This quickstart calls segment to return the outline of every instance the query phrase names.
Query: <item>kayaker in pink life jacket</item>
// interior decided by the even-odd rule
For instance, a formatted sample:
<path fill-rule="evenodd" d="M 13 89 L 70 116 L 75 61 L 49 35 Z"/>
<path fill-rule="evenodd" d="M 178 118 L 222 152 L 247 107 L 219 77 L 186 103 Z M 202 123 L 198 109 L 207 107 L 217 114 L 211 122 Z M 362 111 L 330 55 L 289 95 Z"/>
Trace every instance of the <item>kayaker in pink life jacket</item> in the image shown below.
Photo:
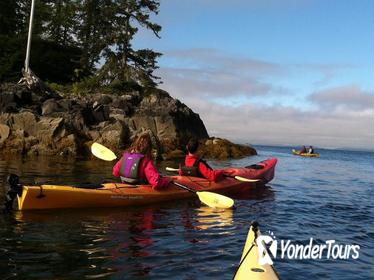
<path fill-rule="evenodd" d="M 166 187 L 171 181 L 171 179 L 166 177 L 161 176 L 154 165 L 152 158 L 152 143 L 150 137 L 148 133 L 141 135 L 136 139 L 131 147 L 126 151 L 124 153 L 122 157 L 115 165 L 112 172 L 113 176 L 120 177 L 122 181 L 127 183 L 134 184 L 150 184 L 152 188 L 157 190 Z"/>

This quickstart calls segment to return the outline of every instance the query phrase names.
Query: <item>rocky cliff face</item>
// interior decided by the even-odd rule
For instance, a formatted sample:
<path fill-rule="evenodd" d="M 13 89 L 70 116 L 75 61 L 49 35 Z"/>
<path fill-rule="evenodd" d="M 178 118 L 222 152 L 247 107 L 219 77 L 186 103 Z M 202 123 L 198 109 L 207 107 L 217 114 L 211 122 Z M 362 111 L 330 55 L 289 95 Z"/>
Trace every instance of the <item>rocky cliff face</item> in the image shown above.
<path fill-rule="evenodd" d="M 173 98 L 166 92 L 158 89 L 149 90 L 141 93 L 136 91 L 119 94 L 98 94 L 81 97 L 67 96 L 63 97 L 55 93 L 35 93 L 19 85 L 8 84 L 0 86 L 0 153 L 15 153 L 43 155 L 82 155 L 87 154 L 91 143 L 98 142 L 110 148 L 118 153 L 129 145 L 133 136 L 141 132 L 148 131 L 151 135 L 158 155 L 167 158 L 183 154 L 179 147 L 183 147 L 190 137 L 195 137 L 199 139 L 208 139 L 209 135 L 200 117 L 180 101 Z M 253 149 L 243 147 L 235 150 L 242 152 L 231 154 L 233 144 L 229 142 L 227 156 L 240 156 L 256 153 Z M 207 141 L 207 148 L 214 147 L 213 141 Z M 222 150 L 220 156 L 210 155 L 214 157 L 222 157 Z"/>

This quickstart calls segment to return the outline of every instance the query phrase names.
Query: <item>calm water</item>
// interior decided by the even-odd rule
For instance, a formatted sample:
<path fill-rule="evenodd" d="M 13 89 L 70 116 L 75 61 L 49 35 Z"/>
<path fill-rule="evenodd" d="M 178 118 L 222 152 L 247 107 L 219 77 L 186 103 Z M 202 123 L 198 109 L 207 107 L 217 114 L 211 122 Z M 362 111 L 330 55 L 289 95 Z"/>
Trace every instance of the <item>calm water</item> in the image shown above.
<path fill-rule="evenodd" d="M 216 210 L 200 205 L 199 201 L 178 201 L 145 207 L 126 209 L 93 209 L 16 212 L 12 215 L 0 216 L 0 279 L 208 279 L 231 279 L 238 264 L 251 220 L 258 220 L 263 233 L 273 232 L 278 240 L 291 240 L 295 243 L 307 245 L 311 237 L 320 244 L 333 238 L 339 244 L 359 244 L 359 259 L 337 260 L 323 258 L 319 260 L 294 260 L 277 258 L 274 262 L 281 279 L 374 279 L 374 212 L 372 208 L 374 187 L 374 153 L 320 150 L 321 158 L 303 158 L 290 155 L 290 148 L 257 146 L 258 156 L 227 162 L 213 162 L 214 167 L 243 166 L 271 157 L 277 157 L 279 161 L 276 170 L 276 177 L 265 190 L 250 193 L 247 200 L 235 200 L 237 208 L 233 210 Z M 48 159 L 26 160 L 14 158 L 0 160 L 0 185 L 4 186 L 5 175 L 12 171 L 20 175 L 23 183 L 42 182 L 68 183 L 81 182 L 100 182 L 105 178 L 109 178 L 112 164 L 96 160 L 82 160 Z M 4 190 L 0 187 L 0 199 L 3 200 Z"/>

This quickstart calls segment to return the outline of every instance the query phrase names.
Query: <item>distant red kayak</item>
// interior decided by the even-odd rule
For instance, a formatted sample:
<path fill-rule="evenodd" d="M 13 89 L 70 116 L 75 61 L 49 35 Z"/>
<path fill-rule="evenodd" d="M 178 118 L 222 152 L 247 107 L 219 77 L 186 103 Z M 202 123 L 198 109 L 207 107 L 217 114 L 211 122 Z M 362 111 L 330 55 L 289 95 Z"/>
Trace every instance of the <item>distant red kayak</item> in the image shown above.
<path fill-rule="evenodd" d="M 83 186 L 57 185 L 48 185 L 22 186 L 22 194 L 18 194 L 18 207 L 20 210 L 41 209 L 64 208 L 112 207 L 121 207 L 128 206 L 143 205 L 196 197 L 195 194 L 171 185 L 167 188 L 156 192 L 146 185 L 132 185 L 115 182 L 111 183 Z M 217 182 L 210 182 L 203 178 L 184 176 L 170 176 L 174 181 L 184 185 L 193 190 L 198 191 L 206 191 L 213 192 L 225 195 L 237 195 L 244 194 L 253 188 L 263 186 L 274 178 L 275 167 L 277 162 L 277 158 L 272 158 L 244 168 L 228 168 L 224 170 L 232 176 L 240 176 L 249 179 L 261 179 L 257 182 L 244 182 L 231 177 L 227 177 Z"/>

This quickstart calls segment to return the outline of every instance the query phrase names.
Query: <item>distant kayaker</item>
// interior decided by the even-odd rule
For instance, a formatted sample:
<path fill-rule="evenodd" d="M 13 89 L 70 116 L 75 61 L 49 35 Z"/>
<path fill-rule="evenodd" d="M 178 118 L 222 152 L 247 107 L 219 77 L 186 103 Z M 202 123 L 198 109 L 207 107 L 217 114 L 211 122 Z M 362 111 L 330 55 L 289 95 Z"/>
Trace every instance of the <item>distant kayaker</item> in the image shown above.
<path fill-rule="evenodd" d="M 208 163 L 198 156 L 196 153 L 198 149 L 199 143 L 195 138 L 189 140 L 188 144 L 186 146 L 187 153 L 184 164 L 180 168 L 180 175 L 186 175 L 199 177 L 203 177 L 211 181 L 216 181 L 223 177 L 223 170 L 213 170 L 208 164 Z"/>
<path fill-rule="evenodd" d="M 300 151 L 300 153 L 307 153 L 307 150 L 305 146 L 304 145 Z"/>
<path fill-rule="evenodd" d="M 152 157 L 152 144 L 151 139 L 148 133 L 146 133 L 141 135 L 137 138 L 129 149 L 125 151 L 122 157 L 115 165 L 112 172 L 113 176 L 120 177 L 123 182 L 133 184 L 150 184 L 153 189 L 161 189 L 167 186 L 171 181 L 169 178 L 161 176 L 154 165 Z"/>
<path fill-rule="evenodd" d="M 313 154 L 314 152 L 314 150 L 312 146 L 310 146 L 308 150 L 309 155 L 310 154 Z"/>

